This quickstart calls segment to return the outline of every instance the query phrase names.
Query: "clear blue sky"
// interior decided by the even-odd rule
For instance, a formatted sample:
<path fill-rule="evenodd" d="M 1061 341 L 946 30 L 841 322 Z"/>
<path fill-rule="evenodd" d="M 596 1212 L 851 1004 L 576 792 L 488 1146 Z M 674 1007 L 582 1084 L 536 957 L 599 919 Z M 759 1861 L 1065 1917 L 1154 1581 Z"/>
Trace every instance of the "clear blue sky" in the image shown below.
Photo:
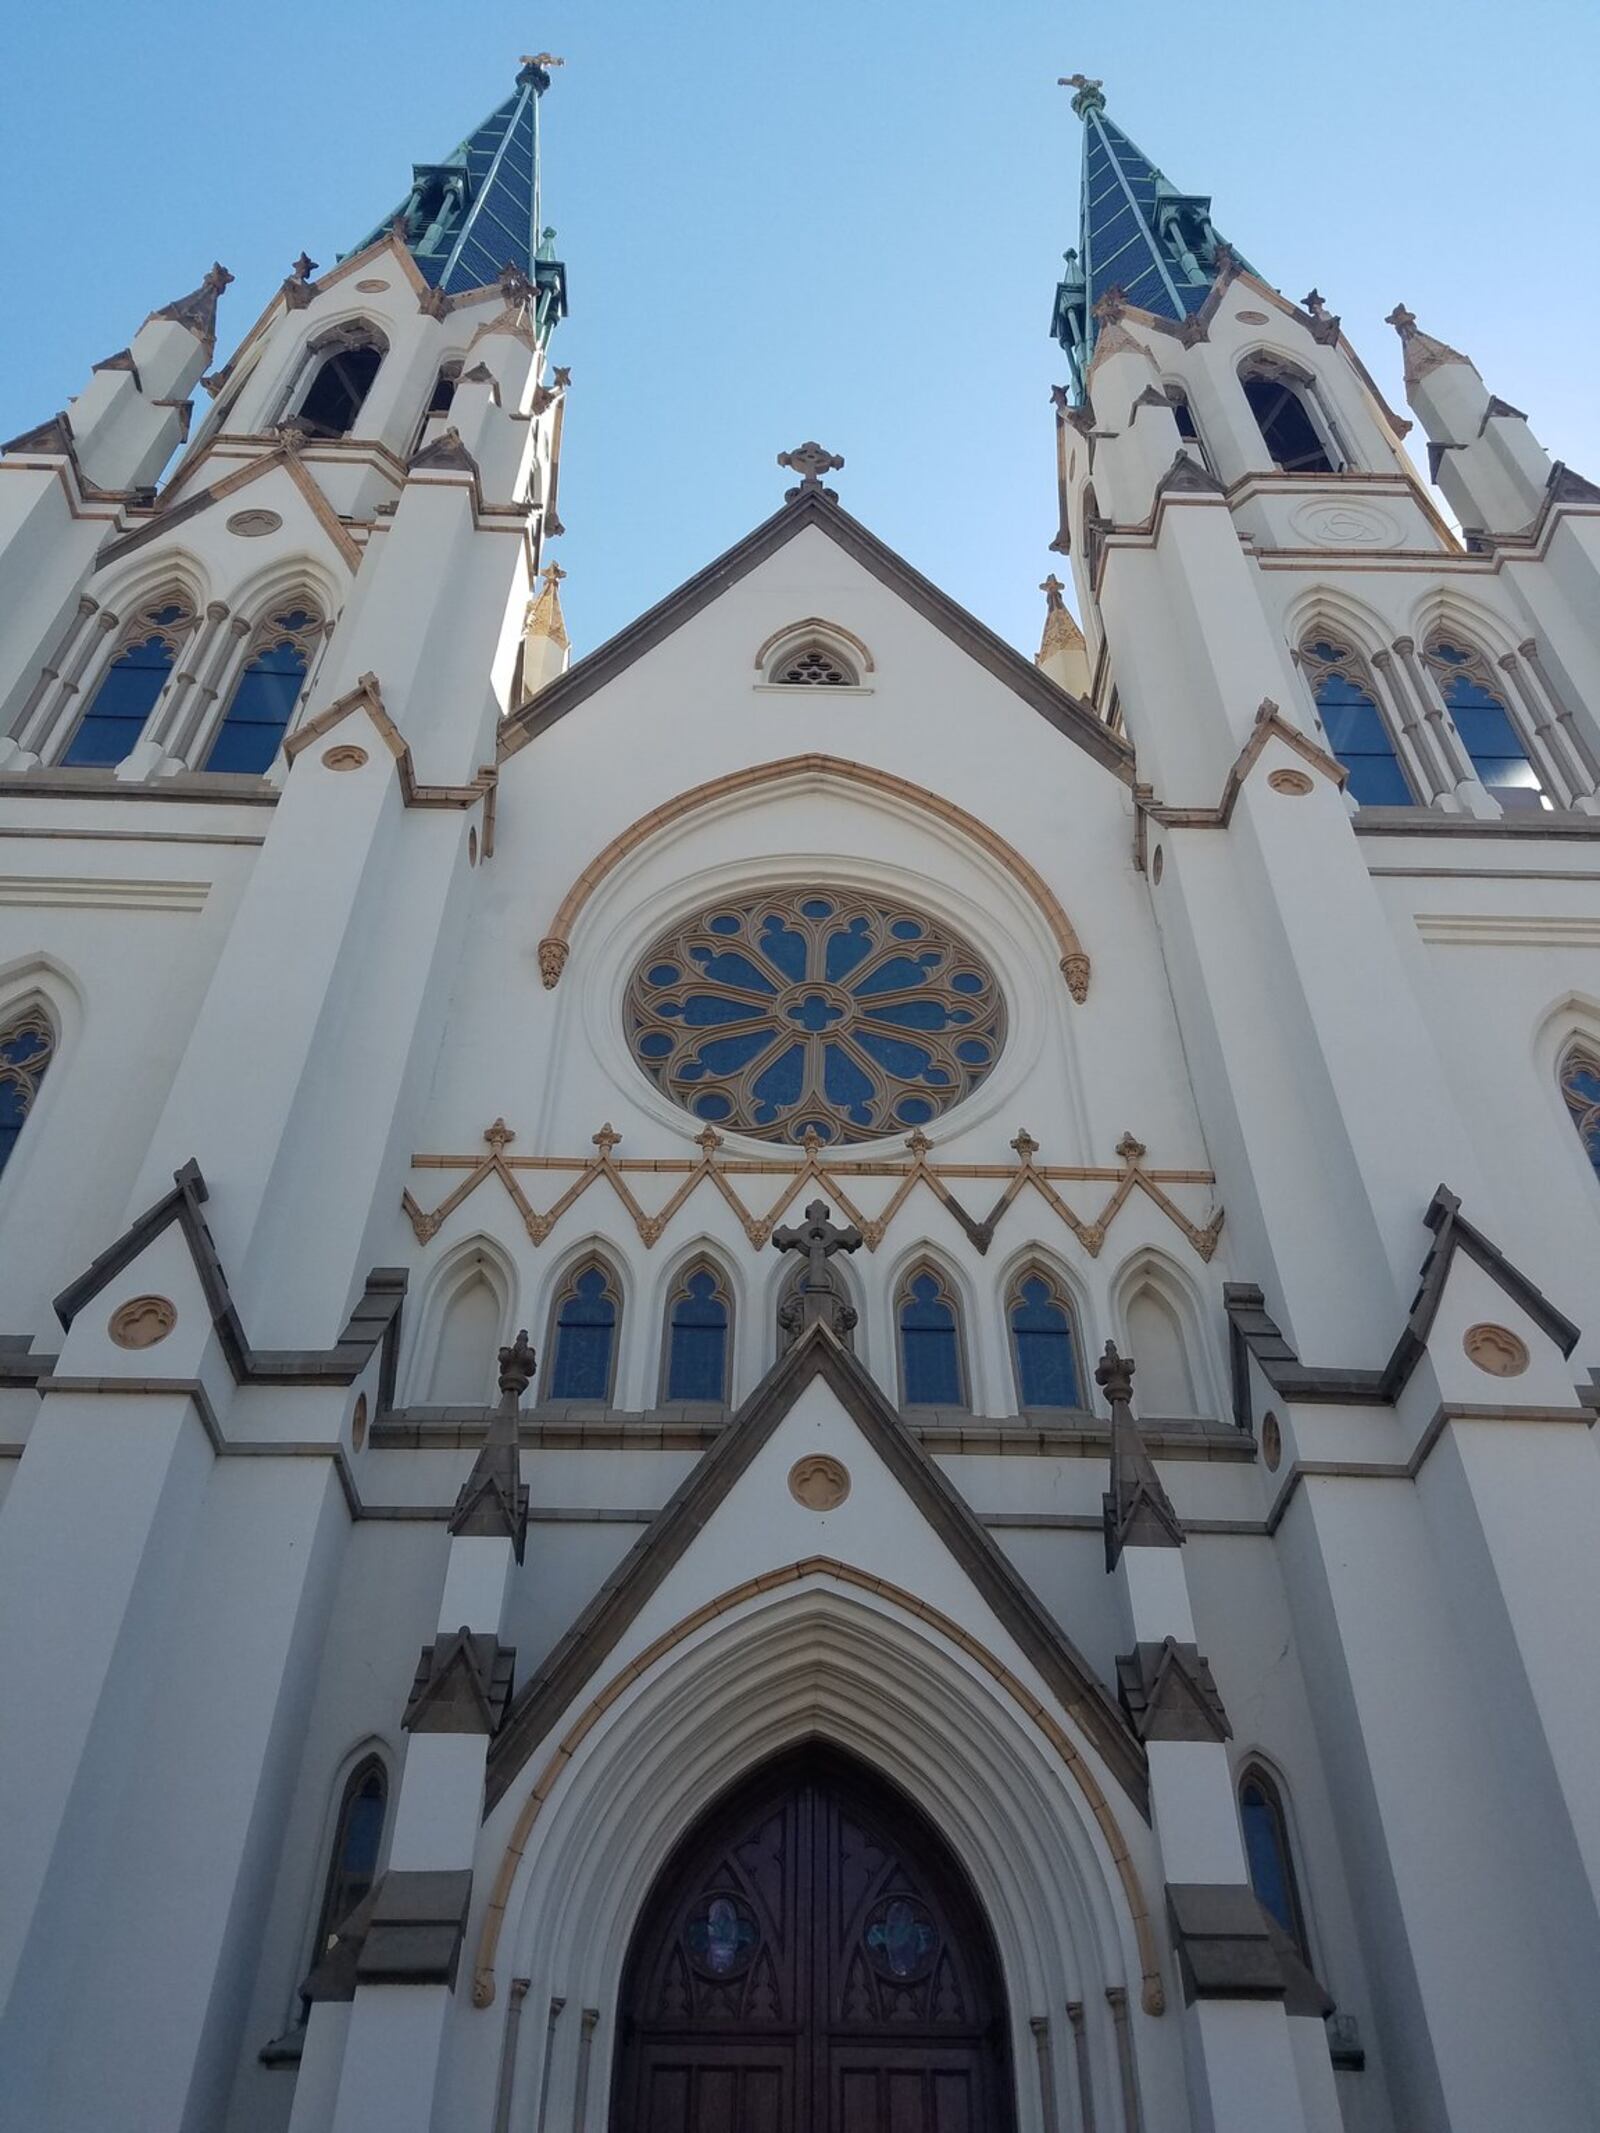
<path fill-rule="evenodd" d="M 783 494 L 775 453 L 812 435 L 846 457 L 841 499 L 908 559 L 1027 651 L 1036 647 L 1055 508 L 1050 387 L 1066 370 L 1046 331 L 1060 252 L 1076 239 L 1080 131 L 1056 77 L 1079 70 L 1106 79 L 1110 112 L 1183 189 L 1212 193 L 1218 227 L 1289 296 L 1319 285 L 1395 404 L 1402 404 L 1397 345 L 1382 316 L 1403 298 L 1427 329 L 1467 351 L 1555 454 L 1600 479 L 1600 416 L 1592 379 L 1600 327 L 1590 208 L 1600 13 L 1593 0 L 1432 0 L 1063 6 L 1040 0 L 818 0 L 783 8 L 737 0 L 434 4 L 413 0 L 278 0 L 271 8 L 77 3 L 10 11 L 4 35 L 12 264 L 0 380 L 0 437 L 48 416 L 156 305 L 192 288 L 215 256 L 239 277 L 222 304 L 222 348 L 242 335 L 302 247 L 328 265 L 404 196 L 411 162 L 439 158 L 508 91 L 520 52 L 548 49 L 567 59 L 544 103 L 546 208 L 569 270 L 572 307 L 555 356 L 574 370 L 562 475 L 564 593 L 576 650 L 589 649 L 767 515 Z"/>

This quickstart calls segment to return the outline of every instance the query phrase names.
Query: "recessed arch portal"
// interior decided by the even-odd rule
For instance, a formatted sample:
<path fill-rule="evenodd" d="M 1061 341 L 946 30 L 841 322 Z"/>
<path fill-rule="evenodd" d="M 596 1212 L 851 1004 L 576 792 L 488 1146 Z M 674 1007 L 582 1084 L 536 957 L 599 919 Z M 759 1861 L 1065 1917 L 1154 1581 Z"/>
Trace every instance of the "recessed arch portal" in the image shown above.
<path fill-rule="evenodd" d="M 706 2124 L 884 2126 L 927 2133 L 955 2124 L 1005 2133 L 1015 2124 L 1000 1965 L 992 1933 L 964 1871 L 912 1799 L 853 1757 L 813 1740 L 765 1764 L 711 1803 L 658 1876 L 633 1937 L 621 1991 L 611 2133 L 687 2133 Z"/>

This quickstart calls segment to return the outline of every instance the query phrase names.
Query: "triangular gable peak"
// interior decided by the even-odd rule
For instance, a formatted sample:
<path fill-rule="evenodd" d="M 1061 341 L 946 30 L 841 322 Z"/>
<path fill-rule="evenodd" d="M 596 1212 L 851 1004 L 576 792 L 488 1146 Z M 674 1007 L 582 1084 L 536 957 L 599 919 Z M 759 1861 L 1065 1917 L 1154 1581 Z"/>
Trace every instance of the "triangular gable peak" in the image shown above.
<path fill-rule="evenodd" d="M 1123 782 L 1133 782 L 1133 750 L 1082 702 L 1048 678 L 1036 666 L 928 580 L 822 490 L 801 488 L 796 497 L 729 550 L 550 684 L 501 726 L 500 755 L 512 755 L 617 677 L 809 527 L 816 528 L 987 671 Z"/>
<path fill-rule="evenodd" d="M 1144 1755 L 1115 1702 L 949 1481 L 907 1431 L 863 1367 L 823 1325 L 809 1328 L 766 1378 L 515 1699 L 488 1758 L 487 1801 L 491 1810 L 599 1675 L 658 1590 L 699 1545 L 712 1552 L 706 1597 L 725 1593 L 732 1567 L 712 1528 L 713 1518 L 788 1423 L 796 1440 L 786 1499 L 769 1490 L 760 1515 L 741 1521 L 740 1533 L 760 1535 L 759 1551 L 773 1550 L 754 1575 L 771 1574 L 798 1553 L 832 1550 L 868 1578 L 914 1590 L 919 1608 L 956 1582 L 994 1619 L 1139 1809 L 1148 1812 Z M 870 1536 L 852 1538 L 848 1492 L 827 1506 L 827 1490 L 814 1500 L 805 1467 L 819 1453 L 836 1472 L 820 1478 L 836 1486 L 859 1481 L 854 1519 L 870 1518 Z M 849 1448 L 855 1432 L 865 1441 L 865 1457 Z M 838 1510 L 836 1519 L 815 1517 L 824 1506 Z M 929 1531 L 940 1547 L 928 1554 Z M 827 1459 L 836 1446 L 846 1458 Z"/>

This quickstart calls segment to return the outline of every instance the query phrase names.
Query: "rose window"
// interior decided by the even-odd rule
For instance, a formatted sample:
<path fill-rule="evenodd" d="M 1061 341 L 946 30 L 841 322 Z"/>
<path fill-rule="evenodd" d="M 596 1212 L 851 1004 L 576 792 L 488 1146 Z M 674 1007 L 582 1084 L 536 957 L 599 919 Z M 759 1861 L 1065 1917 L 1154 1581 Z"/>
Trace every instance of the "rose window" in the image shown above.
<path fill-rule="evenodd" d="M 663 1091 L 701 1120 L 768 1139 L 799 1142 L 810 1129 L 826 1142 L 858 1141 L 924 1125 L 956 1104 L 987 1078 L 1006 1033 L 1004 1003 L 993 972 L 949 929 L 904 906 L 854 896 L 790 889 L 708 907 L 657 941 L 637 968 L 627 995 L 626 1031 L 637 1062 Z"/>

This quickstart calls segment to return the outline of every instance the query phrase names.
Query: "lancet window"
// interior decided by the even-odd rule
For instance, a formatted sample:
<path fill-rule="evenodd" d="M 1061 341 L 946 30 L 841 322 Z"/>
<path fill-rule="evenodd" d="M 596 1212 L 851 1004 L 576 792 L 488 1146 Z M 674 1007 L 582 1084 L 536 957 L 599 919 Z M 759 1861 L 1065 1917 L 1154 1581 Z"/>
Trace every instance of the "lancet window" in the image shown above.
<path fill-rule="evenodd" d="M 298 425 L 315 436 L 330 439 L 345 437 L 352 430 L 384 359 L 386 344 L 374 328 L 357 323 L 336 329 L 313 345 L 312 354 L 321 357 L 292 418 Z"/>
<path fill-rule="evenodd" d="M 1269 359 L 1257 358 L 1241 370 L 1241 384 L 1268 451 L 1277 467 L 1285 473 L 1324 475 L 1338 471 L 1338 459 L 1326 424 L 1316 408 L 1312 386 Z"/>
<path fill-rule="evenodd" d="M 1077 1408 L 1083 1404 L 1077 1333 L 1070 1299 L 1058 1282 L 1041 1268 L 1029 1267 L 1012 1282 L 1007 1304 L 1007 1318 L 1020 1408 Z"/>
<path fill-rule="evenodd" d="M 1596 1172 L 1600 1177 L 1600 1050 L 1576 1042 L 1565 1052 L 1559 1071 L 1560 1091 L 1585 1151 Z"/>
<path fill-rule="evenodd" d="M 62 755 L 61 762 L 70 767 L 111 767 L 122 762 L 135 746 L 171 674 L 174 662 L 196 620 L 192 608 L 182 599 L 168 596 L 142 611 L 127 632 L 122 646 L 105 670 Z"/>
<path fill-rule="evenodd" d="M 318 615 L 298 606 L 271 616 L 259 629 L 203 765 L 206 770 L 260 774 L 270 767 L 297 704 L 322 626 Z"/>
<path fill-rule="evenodd" d="M 619 1288 L 608 1267 L 599 1258 L 591 1258 L 572 1274 L 558 1299 L 553 1314 L 551 1346 L 554 1354 L 545 1397 L 555 1401 L 608 1401 L 612 1390 L 621 1313 Z"/>
<path fill-rule="evenodd" d="M 1360 805 L 1414 805 L 1417 799 L 1401 764 L 1367 669 L 1350 647 L 1321 637 L 1303 644 L 1299 655 L 1315 700 L 1328 745 L 1349 772 L 1349 791 Z"/>
<path fill-rule="evenodd" d="M 712 1266 L 702 1260 L 689 1269 L 677 1286 L 668 1304 L 663 1394 L 666 1401 L 726 1402 L 728 1396 L 732 1311 L 726 1284 Z"/>
<path fill-rule="evenodd" d="M 42 1006 L 33 1003 L 0 1024 L 0 1171 L 8 1162 L 56 1049 L 56 1030 Z"/>
<path fill-rule="evenodd" d="M 1280 1791 L 1272 1778 L 1256 1763 L 1245 1770 L 1239 1790 L 1240 1813 L 1250 1880 L 1256 1897 L 1292 1941 L 1309 1968 L 1310 1958 L 1303 1908 L 1290 1848 L 1287 1819 Z"/>
<path fill-rule="evenodd" d="M 1172 409 L 1180 437 L 1191 456 L 1203 467 L 1210 471 L 1211 463 L 1193 414 L 1187 394 L 1181 386 L 1169 385 L 1166 389 L 1166 396 Z"/>
<path fill-rule="evenodd" d="M 313 1964 L 321 1962 L 334 1945 L 341 1927 L 373 1887 L 380 1853 L 388 1800 L 388 1776 L 381 1759 L 372 1755 L 356 1765 L 343 1788 L 320 1908 L 312 1958 Z"/>
<path fill-rule="evenodd" d="M 924 1263 L 916 1268 L 902 1286 L 896 1310 L 901 1362 L 902 1401 L 907 1406 L 963 1407 L 968 1404 L 958 1307 L 947 1283 L 935 1268 Z"/>
<path fill-rule="evenodd" d="M 1551 804 L 1520 737 L 1504 693 L 1483 653 L 1437 633 L 1429 642 L 1424 655 L 1480 781 L 1507 812 L 1547 809 Z"/>

